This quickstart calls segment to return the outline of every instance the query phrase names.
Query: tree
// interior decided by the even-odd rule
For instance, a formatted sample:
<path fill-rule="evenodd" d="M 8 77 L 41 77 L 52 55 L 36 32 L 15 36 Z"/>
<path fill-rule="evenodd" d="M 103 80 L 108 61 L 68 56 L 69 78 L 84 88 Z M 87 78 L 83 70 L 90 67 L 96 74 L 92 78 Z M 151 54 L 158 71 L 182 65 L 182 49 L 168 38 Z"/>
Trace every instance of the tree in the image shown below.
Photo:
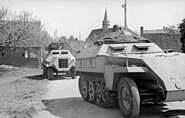
<path fill-rule="evenodd" d="M 75 41 L 78 41 L 78 38 L 76 36 Z"/>
<path fill-rule="evenodd" d="M 40 40 L 42 48 L 43 47 L 48 47 L 48 46 L 53 40 L 53 39 L 46 30 L 42 30 L 41 32 L 41 36 Z"/>
<path fill-rule="evenodd" d="M 70 35 L 69 38 L 70 41 L 74 41 L 75 39 L 73 35 Z"/>
<path fill-rule="evenodd" d="M 7 24 L 3 22 L 3 21 L 7 15 L 8 11 L 9 10 L 3 7 L 1 8 L 0 9 L 0 32 L 2 32 L 3 34 L 4 29 L 5 29 Z"/>
<path fill-rule="evenodd" d="M 181 49 L 184 54 L 185 52 L 185 17 L 182 21 L 182 23 L 180 23 L 178 27 L 179 31 L 181 34 L 180 41 L 182 44 L 182 48 Z"/>
<path fill-rule="evenodd" d="M 9 47 L 24 46 L 28 46 L 41 43 L 40 42 L 41 30 L 41 23 L 38 19 L 34 18 L 33 17 L 32 13 L 27 12 L 25 11 L 18 14 L 14 13 L 14 14 L 10 12 L 6 9 L 5 8 L 1 8 L 0 11 L 0 44 L 4 46 L 5 47 Z"/>

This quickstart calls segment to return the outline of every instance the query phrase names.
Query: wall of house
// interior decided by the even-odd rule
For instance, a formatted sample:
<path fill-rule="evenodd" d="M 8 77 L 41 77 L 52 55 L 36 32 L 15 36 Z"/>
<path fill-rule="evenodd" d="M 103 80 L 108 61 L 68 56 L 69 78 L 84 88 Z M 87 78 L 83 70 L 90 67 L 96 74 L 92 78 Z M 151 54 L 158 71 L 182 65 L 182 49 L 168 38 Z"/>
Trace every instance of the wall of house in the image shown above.
<path fill-rule="evenodd" d="M 181 46 L 182 44 L 180 42 L 180 34 L 164 34 L 160 33 L 162 34 L 142 34 L 142 37 L 144 37 L 148 39 L 152 42 L 156 43 L 158 46 L 164 50 L 169 49 L 175 49 L 175 50 L 180 52 L 181 50 Z"/>
<path fill-rule="evenodd" d="M 41 48 L 37 47 L 30 48 L 26 48 L 20 47 L 22 48 L 6 48 L 1 51 L 0 52 L 0 64 L 16 66 L 17 67 L 25 67 L 36 68 L 40 68 L 41 66 Z"/>

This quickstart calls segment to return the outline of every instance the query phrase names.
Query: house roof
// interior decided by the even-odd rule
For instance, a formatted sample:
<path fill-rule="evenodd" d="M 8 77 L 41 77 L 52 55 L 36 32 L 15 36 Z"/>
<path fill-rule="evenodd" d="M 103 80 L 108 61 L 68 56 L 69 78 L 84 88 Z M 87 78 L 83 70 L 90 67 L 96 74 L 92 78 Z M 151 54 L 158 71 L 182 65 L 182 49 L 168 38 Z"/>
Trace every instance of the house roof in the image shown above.
<path fill-rule="evenodd" d="M 163 27 L 163 29 L 149 30 L 144 30 L 143 33 L 146 34 L 179 34 L 179 31 L 176 29 L 167 27 Z"/>
<path fill-rule="evenodd" d="M 107 15 L 107 8 L 105 11 L 104 19 L 102 23 L 103 27 L 99 29 L 95 29 L 91 31 L 91 32 L 87 38 L 86 41 L 92 43 L 90 42 L 94 42 L 97 41 L 100 37 L 104 35 L 109 34 L 112 32 L 116 32 L 114 30 L 117 28 L 119 28 L 121 31 L 123 27 L 122 27 L 118 25 L 114 25 L 113 28 L 108 28 L 109 26 L 109 21 Z M 128 32 L 132 33 L 130 34 L 137 37 L 138 35 L 128 28 L 127 27 L 127 32 Z"/>
<path fill-rule="evenodd" d="M 166 34 L 168 32 L 162 29 L 158 29 L 156 30 L 144 30 L 143 33 L 146 34 L 160 34 L 158 33 L 162 34 Z"/>
<path fill-rule="evenodd" d="M 97 38 L 101 36 L 102 34 L 103 36 L 103 29 L 94 29 L 94 31 L 93 29 L 86 40 L 88 42 L 93 42 L 97 40 Z M 131 33 L 132 35 L 137 36 L 139 36 L 137 34 L 128 28 L 127 31 Z M 105 33 L 109 33 L 108 34 L 112 32 L 113 32 L 113 28 L 109 28 L 107 32 Z"/>

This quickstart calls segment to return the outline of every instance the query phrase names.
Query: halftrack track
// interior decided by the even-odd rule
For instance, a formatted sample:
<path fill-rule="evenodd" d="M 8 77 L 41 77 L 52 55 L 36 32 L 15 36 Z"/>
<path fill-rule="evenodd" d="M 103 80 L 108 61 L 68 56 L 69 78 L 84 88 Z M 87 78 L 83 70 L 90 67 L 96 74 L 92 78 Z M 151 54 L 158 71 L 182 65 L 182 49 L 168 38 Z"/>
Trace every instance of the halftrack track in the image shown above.
<path fill-rule="evenodd" d="M 98 106 L 108 108 L 113 107 L 117 105 L 117 93 L 113 91 L 109 90 L 108 89 L 106 86 L 104 77 L 100 75 L 101 76 L 94 76 L 94 77 L 86 75 L 87 74 L 82 74 L 84 75 L 80 76 L 79 81 L 79 90 L 84 100 L 90 103 L 98 105 Z"/>

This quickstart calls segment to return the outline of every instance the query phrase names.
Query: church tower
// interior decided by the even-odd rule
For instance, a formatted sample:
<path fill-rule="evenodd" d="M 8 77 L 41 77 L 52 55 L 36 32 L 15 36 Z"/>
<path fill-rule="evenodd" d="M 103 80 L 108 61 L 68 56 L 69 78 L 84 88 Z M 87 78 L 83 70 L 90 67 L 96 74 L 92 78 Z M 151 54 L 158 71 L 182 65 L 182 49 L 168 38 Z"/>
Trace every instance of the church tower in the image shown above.
<path fill-rule="evenodd" d="M 105 11 L 104 20 L 102 22 L 102 32 L 104 33 L 108 31 L 110 23 L 107 16 L 107 8 Z"/>

